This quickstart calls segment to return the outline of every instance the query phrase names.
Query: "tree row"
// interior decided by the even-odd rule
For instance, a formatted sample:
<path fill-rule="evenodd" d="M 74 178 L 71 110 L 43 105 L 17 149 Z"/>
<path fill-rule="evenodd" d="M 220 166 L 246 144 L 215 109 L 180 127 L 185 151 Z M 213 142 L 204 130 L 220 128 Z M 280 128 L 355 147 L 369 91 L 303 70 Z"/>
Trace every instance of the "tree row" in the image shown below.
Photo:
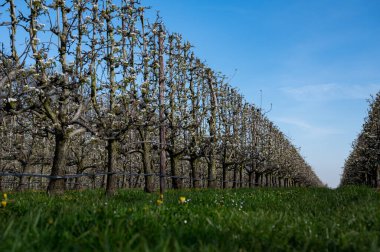
<path fill-rule="evenodd" d="M 9 184 L 21 190 L 35 186 L 41 188 L 46 187 L 49 193 L 59 193 L 69 188 L 79 188 L 85 186 L 93 188 L 104 187 L 109 195 L 120 187 L 142 187 L 147 193 L 166 188 L 201 187 L 216 188 L 266 186 L 320 186 L 321 182 L 307 163 L 283 133 L 255 105 L 248 103 L 238 91 L 230 85 L 223 75 L 214 71 L 194 55 L 191 44 L 183 39 L 180 34 L 168 32 L 159 16 L 151 23 L 147 17 L 150 11 L 135 0 L 124 0 L 115 4 L 110 0 L 51 0 L 30 0 L 24 2 L 5 0 L 1 6 L 1 33 L 9 33 L 9 39 L 1 40 L 0 65 L 0 79 L 1 117 L 0 132 L 1 142 L 0 157 L 2 173 L 8 172 L 50 174 L 50 177 L 15 176 L 1 176 L 3 185 Z M 67 174 L 85 174 L 94 175 L 69 178 Z"/>
<path fill-rule="evenodd" d="M 353 149 L 350 154 L 345 163 L 344 169 L 341 181 L 341 185 L 365 185 L 373 187 L 380 187 L 380 91 L 371 101 L 367 118 L 366 118 L 361 132 L 353 143 Z"/>

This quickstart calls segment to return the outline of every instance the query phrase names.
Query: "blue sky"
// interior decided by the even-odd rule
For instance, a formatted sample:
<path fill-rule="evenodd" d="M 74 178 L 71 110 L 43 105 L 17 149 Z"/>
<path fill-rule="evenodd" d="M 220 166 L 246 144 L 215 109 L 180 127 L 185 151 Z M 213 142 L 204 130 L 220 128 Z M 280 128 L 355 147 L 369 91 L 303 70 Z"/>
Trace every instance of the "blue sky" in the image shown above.
<path fill-rule="evenodd" d="M 220 71 L 231 78 L 231 85 L 239 88 L 248 101 L 260 105 L 260 89 L 263 93 L 262 104 L 264 110 L 273 105 L 273 109 L 268 115 L 292 141 L 297 146 L 301 147 L 301 153 L 312 166 L 322 181 L 335 188 L 339 183 L 343 165 L 351 149 L 351 144 L 360 131 L 369 106 L 366 100 L 380 89 L 380 0 L 355 1 L 349 0 L 313 0 L 308 1 L 294 0 L 268 0 L 264 1 L 250 0 L 142 0 L 143 5 L 151 6 L 153 10 L 159 10 L 168 29 L 173 32 L 179 32 L 194 45 L 196 54 L 215 70 Z"/>

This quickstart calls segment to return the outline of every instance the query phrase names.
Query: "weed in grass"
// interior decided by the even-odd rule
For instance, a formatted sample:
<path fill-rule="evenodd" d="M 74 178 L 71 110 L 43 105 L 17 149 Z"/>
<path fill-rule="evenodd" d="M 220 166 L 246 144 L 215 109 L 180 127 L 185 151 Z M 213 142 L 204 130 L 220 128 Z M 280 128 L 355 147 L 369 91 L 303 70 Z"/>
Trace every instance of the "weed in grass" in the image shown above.
<path fill-rule="evenodd" d="M 0 232 L 0 251 L 139 251 L 143 250 L 152 251 L 268 251 L 375 251 L 380 249 L 379 233 L 380 227 L 380 195 L 371 189 L 363 188 L 345 188 L 336 190 L 296 188 L 292 189 L 260 189 L 176 191 L 169 191 L 159 199 L 165 202 L 156 206 L 157 195 L 144 193 L 136 190 L 120 191 L 113 198 L 105 198 L 103 191 L 68 192 L 62 196 L 48 197 L 43 193 L 27 192 L 11 194 L 13 202 L 0 210 L 1 225 Z"/>

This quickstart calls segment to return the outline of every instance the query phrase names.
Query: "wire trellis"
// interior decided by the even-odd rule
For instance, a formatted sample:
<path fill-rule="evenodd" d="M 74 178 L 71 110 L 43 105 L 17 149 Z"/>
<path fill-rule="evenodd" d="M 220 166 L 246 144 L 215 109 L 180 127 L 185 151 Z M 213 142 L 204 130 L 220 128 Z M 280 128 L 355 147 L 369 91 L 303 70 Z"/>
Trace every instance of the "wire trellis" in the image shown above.
<path fill-rule="evenodd" d="M 48 180 L 66 180 L 77 179 L 85 177 L 95 180 L 98 177 L 102 177 L 110 175 L 130 177 L 136 177 L 140 179 L 144 177 L 148 177 L 153 176 L 158 178 L 163 177 L 167 179 L 177 179 L 182 181 L 185 180 L 189 181 L 190 183 L 195 181 L 199 182 L 211 182 L 216 181 L 220 183 L 221 185 L 225 183 L 245 184 L 249 185 L 249 181 L 235 180 L 225 180 L 217 178 L 211 180 L 202 176 L 197 178 L 189 176 L 160 175 L 159 173 L 135 173 L 120 171 L 114 172 L 101 172 L 89 173 L 71 174 L 67 174 L 60 176 L 55 176 L 46 174 L 38 173 L 31 173 L 9 172 L 0 172 L 0 184 L 6 185 L 7 183 L 12 188 L 19 186 L 32 185 L 44 187 L 49 183 Z M 22 177 L 48 179 L 43 181 L 37 181 L 21 182 Z M 83 180 L 84 183 L 77 182 L 73 184 L 88 187 L 94 187 L 94 183 L 88 183 L 86 184 Z M 12 177 L 20 179 L 18 180 L 2 180 L 3 177 Z M 205 188 L 206 184 L 204 183 L 200 186 Z M 253 180 L 250 184 L 254 185 Z"/>

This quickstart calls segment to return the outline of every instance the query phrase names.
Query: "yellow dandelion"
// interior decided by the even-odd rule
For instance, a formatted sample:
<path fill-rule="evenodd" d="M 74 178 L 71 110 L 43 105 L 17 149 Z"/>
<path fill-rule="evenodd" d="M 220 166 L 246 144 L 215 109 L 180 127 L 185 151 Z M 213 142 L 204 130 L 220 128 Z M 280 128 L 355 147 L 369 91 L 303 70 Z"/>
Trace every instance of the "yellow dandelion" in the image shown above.
<path fill-rule="evenodd" d="M 180 197 L 179 198 L 179 203 L 182 204 L 186 203 L 186 197 L 182 196 Z"/>
<path fill-rule="evenodd" d="M 6 207 L 7 203 L 8 202 L 4 200 L 1 202 L 1 205 L 4 209 Z"/>
<path fill-rule="evenodd" d="M 156 204 L 157 206 L 161 206 L 159 205 L 163 204 L 163 200 L 159 199 L 157 199 Z"/>
<path fill-rule="evenodd" d="M 4 200 L 7 200 L 8 198 L 6 193 L 4 193 L 3 196 Z"/>
<path fill-rule="evenodd" d="M 163 201 L 164 197 L 163 193 L 162 195 L 161 193 L 159 199 Z"/>

